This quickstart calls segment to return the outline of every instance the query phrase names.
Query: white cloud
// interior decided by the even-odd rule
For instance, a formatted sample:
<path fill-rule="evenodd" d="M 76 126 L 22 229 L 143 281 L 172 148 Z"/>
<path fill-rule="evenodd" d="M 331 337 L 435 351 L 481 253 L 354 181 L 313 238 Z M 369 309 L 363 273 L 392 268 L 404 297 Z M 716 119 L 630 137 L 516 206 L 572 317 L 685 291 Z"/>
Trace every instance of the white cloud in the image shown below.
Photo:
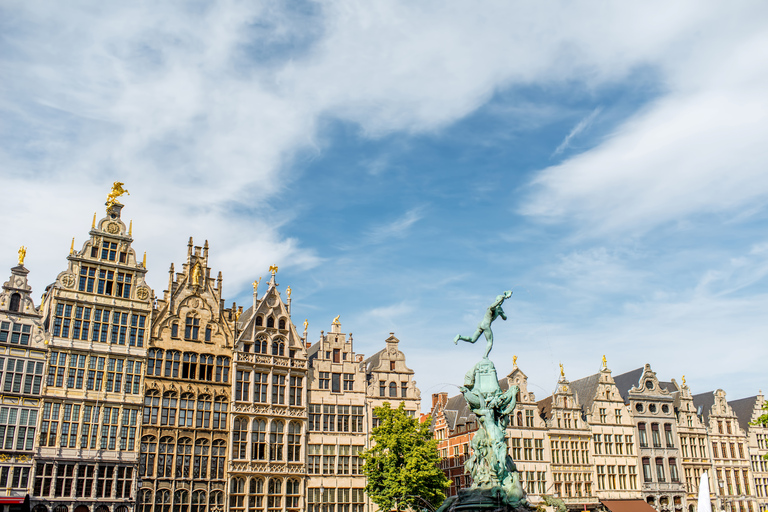
<path fill-rule="evenodd" d="M 598 116 L 602 109 L 602 107 L 597 107 L 589 114 L 577 123 L 571 131 L 566 136 L 559 146 L 555 150 L 552 156 L 559 155 L 570 146 L 570 142 L 577 136 L 590 126 L 596 117 Z"/>

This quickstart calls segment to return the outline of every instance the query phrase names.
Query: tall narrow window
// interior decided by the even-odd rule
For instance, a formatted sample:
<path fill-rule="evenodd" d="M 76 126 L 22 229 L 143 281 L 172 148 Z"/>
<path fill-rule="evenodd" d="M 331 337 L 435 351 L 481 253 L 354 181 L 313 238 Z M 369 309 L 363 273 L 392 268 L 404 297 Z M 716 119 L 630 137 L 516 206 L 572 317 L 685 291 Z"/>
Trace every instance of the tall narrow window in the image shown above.
<path fill-rule="evenodd" d="M 228 401 L 226 397 L 220 395 L 215 398 L 214 404 L 213 427 L 215 429 L 219 429 L 224 430 L 228 428 L 227 421 Z"/>
<path fill-rule="evenodd" d="M 235 418 L 232 432 L 233 446 L 232 455 L 233 459 L 246 459 L 247 428 L 248 426 L 248 420 L 245 418 Z"/>
<path fill-rule="evenodd" d="M 185 437 L 178 441 L 176 457 L 176 478 L 189 478 L 190 474 L 190 467 L 192 452 L 192 439 Z"/>
<path fill-rule="evenodd" d="M 208 441 L 204 439 L 198 439 L 195 444 L 193 471 L 192 478 L 197 479 L 208 479 L 209 444 Z M 193 497 L 193 506 L 194 504 L 194 495 Z"/>
<path fill-rule="evenodd" d="M 191 315 L 186 316 L 185 329 L 185 339 L 197 341 L 198 340 L 200 319 L 198 317 Z"/>
<path fill-rule="evenodd" d="M 267 439 L 266 441 L 267 430 L 266 421 L 258 418 L 253 420 L 252 426 L 253 426 L 251 442 L 252 444 L 251 456 L 252 460 L 266 460 L 266 455 Z"/>
<path fill-rule="evenodd" d="M 391 382 L 389 385 L 389 396 L 392 397 L 397 397 L 397 386 L 395 382 Z"/>
<path fill-rule="evenodd" d="M 269 458 L 273 461 L 279 461 L 283 460 L 283 436 L 284 424 L 280 421 L 273 421 L 271 427 L 269 449 L 270 449 Z"/>
<path fill-rule="evenodd" d="M 208 429 L 210 426 L 211 404 L 211 399 L 210 395 L 199 395 L 197 402 L 197 411 L 196 424 L 197 428 L 201 428 Z"/>
<path fill-rule="evenodd" d="M 301 462 L 300 451 L 302 439 L 301 434 L 301 424 L 297 422 L 291 422 L 288 427 L 287 446 L 287 458 L 288 462 Z"/>

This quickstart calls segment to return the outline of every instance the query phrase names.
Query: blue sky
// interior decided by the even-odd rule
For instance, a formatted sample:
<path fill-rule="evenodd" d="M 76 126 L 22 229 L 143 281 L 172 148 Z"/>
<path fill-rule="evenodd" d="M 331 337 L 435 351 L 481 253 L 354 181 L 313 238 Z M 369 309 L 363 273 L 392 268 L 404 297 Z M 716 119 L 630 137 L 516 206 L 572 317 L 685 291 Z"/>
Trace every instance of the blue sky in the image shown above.
<path fill-rule="evenodd" d="M 540 399 L 553 390 L 561 361 L 572 380 L 595 372 L 604 353 L 616 374 L 650 363 L 663 379 L 685 377 L 696 393 L 723 388 L 731 399 L 754 394 L 765 385 L 768 240 L 766 232 L 768 101 L 768 9 L 763 3 L 647 2 L 642 4 L 489 2 L 482 5 L 454 2 L 265 2 L 74 3 L 10 2 L 0 7 L 0 171 L 4 193 L 2 252 L 9 268 L 21 244 L 29 246 L 27 261 L 36 295 L 63 270 L 71 236 L 80 245 L 113 180 L 126 182 L 125 217 L 134 221 L 135 250 L 148 252 L 149 281 L 159 295 L 167 284 L 167 267 L 183 262 L 188 237 L 210 241 L 212 268 L 223 271 L 228 302 L 249 303 L 250 283 L 277 263 L 279 283 L 292 286 L 294 323 L 309 319 L 311 342 L 340 314 L 344 332 L 353 332 L 357 351 L 370 356 L 395 331 L 427 404 L 432 393 L 454 388 L 483 347 L 450 343 L 456 333 L 471 333 L 491 299 L 507 288 L 515 293 L 505 306 L 509 321 L 494 324 L 497 342 L 492 354 L 501 375 L 511 370 L 513 354 Z"/>

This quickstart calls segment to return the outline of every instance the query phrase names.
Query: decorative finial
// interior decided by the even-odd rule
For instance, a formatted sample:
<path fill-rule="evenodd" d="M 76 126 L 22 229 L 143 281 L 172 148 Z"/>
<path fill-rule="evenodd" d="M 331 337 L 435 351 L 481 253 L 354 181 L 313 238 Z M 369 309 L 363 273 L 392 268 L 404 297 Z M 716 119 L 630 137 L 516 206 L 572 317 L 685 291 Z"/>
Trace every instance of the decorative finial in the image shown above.
<path fill-rule="evenodd" d="M 236 322 L 239 321 L 239 318 L 242 312 L 242 307 L 240 307 L 236 310 L 235 315 L 235 320 Z"/>
<path fill-rule="evenodd" d="M 340 326 L 341 325 L 339 320 L 340 316 L 341 315 L 337 315 L 334 319 L 332 323 L 332 325 L 336 326 Z"/>
<path fill-rule="evenodd" d="M 605 355 L 603 355 L 602 358 L 602 368 L 603 370 L 607 369 L 607 360 Z"/>
<path fill-rule="evenodd" d="M 290 300 L 292 291 L 290 286 L 289 285 L 286 289 L 287 298 Z"/>
<path fill-rule="evenodd" d="M 516 367 L 517 367 L 517 360 L 518 356 L 517 355 L 513 355 L 513 366 Z"/>
<path fill-rule="evenodd" d="M 560 374 L 563 379 L 565 377 L 564 372 L 564 368 L 562 363 L 559 364 L 560 368 Z"/>
<path fill-rule="evenodd" d="M 23 266 L 26 254 L 26 248 L 25 246 L 21 246 L 18 251 L 18 264 L 19 266 Z"/>
<path fill-rule="evenodd" d="M 73 237 L 71 242 L 70 251 L 70 255 L 74 254 L 74 244 L 75 238 Z"/>
<path fill-rule="evenodd" d="M 92 229 L 95 228 L 96 220 L 97 213 L 95 211 L 94 213 L 92 223 Z"/>
<path fill-rule="evenodd" d="M 685 387 L 686 383 L 685 374 L 684 376 L 683 374 L 682 379 L 682 383 Z"/>
<path fill-rule="evenodd" d="M 131 194 L 127 190 L 123 188 L 124 182 L 114 182 L 111 190 L 107 197 L 106 206 L 107 204 L 107 209 L 111 208 L 114 204 L 120 204 L 117 200 L 117 198 L 125 194 L 129 195 Z"/>
<path fill-rule="evenodd" d="M 145 269 L 146 269 L 146 267 L 147 255 L 146 250 L 143 255 L 143 260 L 142 264 Z"/>
<path fill-rule="evenodd" d="M 132 236 L 132 218 L 129 223 L 129 230 L 128 235 L 129 233 L 129 237 Z"/>
<path fill-rule="evenodd" d="M 304 328 L 304 332 L 306 332 L 308 327 L 308 321 L 306 318 L 303 324 Z"/>
<path fill-rule="evenodd" d="M 278 266 L 276 265 L 272 265 L 269 267 L 269 271 L 272 275 L 273 276 L 277 273 L 278 269 Z"/>

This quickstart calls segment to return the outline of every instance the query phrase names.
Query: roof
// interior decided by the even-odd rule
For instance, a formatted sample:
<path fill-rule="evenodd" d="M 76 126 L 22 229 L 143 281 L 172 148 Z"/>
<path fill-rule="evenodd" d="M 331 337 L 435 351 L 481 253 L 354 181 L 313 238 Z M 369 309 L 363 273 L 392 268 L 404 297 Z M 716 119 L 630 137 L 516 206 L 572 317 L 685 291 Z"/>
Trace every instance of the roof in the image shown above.
<path fill-rule="evenodd" d="M 381 356 L 386 350 L 386 348 L 377 352 L 365 360 L 365 364 L 366 372 L 370 373 L 373 369 L 378 367 Z"/>
<path fill-rule="evenodd" d="M 654 508 L 649 505 L 646 501 L 639 499 L 622 499 L 618 500 L 599 500 L 606 508 L 612 512 L 656 512 Z"/>
<path fill-rule="evenodd" d="M 569 383 L 569 388 L 575 392 L 582 407 L 582 411 L 585 413 L 591 410 L 592 404 L 594 400 L 599 381 L 600 374 L 598 373 Z"/>
<path fill-rule="evenodd" d="M 758 397 L 756 396 L 749 397 L 728 402 L 736 415 L 740 426 L 745 432 L 748 431 L 749 425 Z"/>
<path fill-rule="evenodd" d="M 630 389 L 638 384 L 643 373 L 644 369 L 642 367 L 613 377 L 614 381 L 622 397 L 626 404 L 628 401 L 628 392 Z"/>
<path fill-rule="evenodd" d="M 549 419 L 551 411 L 553 398 L 552 396 L 549 396 L 536 403 L 539 410 L 540 415 L 545 419 Z"/>
<path fill-rule="evenodd" d="M 704 424 L 708 423 L 708 419 L 709 413 L 711 409 L 714 404 L 714 390 L 709 392 L 702 393 L 692 396 L 694 405 L 697 409 L 697 414 L 703 417 Z"/>

